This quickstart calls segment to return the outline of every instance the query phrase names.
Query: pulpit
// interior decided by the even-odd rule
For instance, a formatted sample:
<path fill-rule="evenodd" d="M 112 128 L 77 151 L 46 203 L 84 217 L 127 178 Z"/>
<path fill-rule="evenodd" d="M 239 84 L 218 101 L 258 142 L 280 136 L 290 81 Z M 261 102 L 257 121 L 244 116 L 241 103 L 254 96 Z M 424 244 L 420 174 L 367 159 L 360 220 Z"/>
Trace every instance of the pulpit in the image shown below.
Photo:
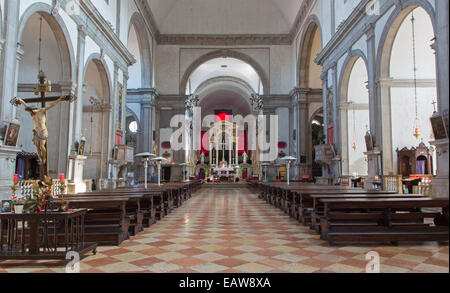
<path fill-rule="evenodd" d="M 113 155 L 113 160 L 110 161 L 111 168 L 111 179 L 116 181 L 115 184 L 117 187 L 121 187 L 125 186 L 127 182 L 127 178 L 128 170 L 129 165 L 134 163 L 134 148 L 126 145 L 120 145 L 115 147 L 115 151 Z"/>
<path fill-rule="evenodd" d="M 401 150 L 397 149 L 398 161 L 398 173 L 405 177 L 409 177 L 412 175 L 432 175 L 433 173 L 432 155 L 430 149 L 426 147 L 425 143 L 420 143 L 418 147 L 409 149 L 405 147 Z"/>
<path fill-rule="evenodd" d="M 334 180 L 333 171 L 335 169 L 336 165 L 340 159 L 335 155 L 334 147 L 331 145 L 327 145 L 324 144 L 315 146 L 315 152 L 316 156 L 315 161 L 322 166 L 323 172 L 323 176 L 319 178 L 316 178 L 318 184 L 330 185 L 334 183 L 333 180 Z"/>
<path fill-rule="evenodd" d="M 85 181 L 83 181 L 84 166 L 87 159 L 87 156 L 77 155 L 72 155 L 69 157 L 70 163 L 70 171 L 69 178 L 70 176 L 70 181 L 68 185 L 68 191 L 70 194 L 74 194 L 86 192 L 88 189 Z"/>

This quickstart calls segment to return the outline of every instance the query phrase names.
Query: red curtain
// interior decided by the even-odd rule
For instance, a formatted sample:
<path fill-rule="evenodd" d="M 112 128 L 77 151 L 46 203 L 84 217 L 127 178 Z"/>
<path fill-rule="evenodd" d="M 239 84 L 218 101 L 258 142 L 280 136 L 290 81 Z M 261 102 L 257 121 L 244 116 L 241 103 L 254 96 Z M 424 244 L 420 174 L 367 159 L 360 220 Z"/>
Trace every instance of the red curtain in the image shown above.
<path fill-rule="evenodd" d="M 230 111 L 217 111 L 216 114 L 216 122 L 227 121 L 227 122 L 231 122 L 231 118 L 232 112 Z"/>
<path fill-rule="evenodd" d="M 201 148 L 201 152 L 205 154 L 205 155 L 209 155 L 209 151 L 207 150 L 209 143 L 209 136 L 207 136 L 207 131 L 202 131 L 201 136 L 202 145 Z"/>
<path fill-rule="evenodd" d="M 116 145 L 118 146 L 123 144 L 123 133 L 119 131 L 116 132 L 116 137 L 115 142 L 116 140 Z"/>

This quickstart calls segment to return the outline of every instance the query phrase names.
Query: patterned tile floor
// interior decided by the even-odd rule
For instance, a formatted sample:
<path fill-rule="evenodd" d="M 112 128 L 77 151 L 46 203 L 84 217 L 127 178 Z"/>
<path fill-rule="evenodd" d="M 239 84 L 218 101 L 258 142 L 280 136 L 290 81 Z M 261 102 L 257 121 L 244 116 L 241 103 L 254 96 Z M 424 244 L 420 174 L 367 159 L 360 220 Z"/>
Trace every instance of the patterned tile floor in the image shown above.
<path fill-rule="evenodd" d="M 393 246 L 343 246 L 331 247 L 314 233 L 276 209 L 257 198 L 257 195 L 246 189 L 205 189 L 201 190 L 182 207 L 139 235 L 125 242 L 119 247 L 100 247 L 96 256 L 89 256 L 81 261 L 81 273 L 119 273 L 123 272 L 156 273 L 357 273 L 365 272 L 366 264 L 366 252 L 377 251 L 381 258 L 381 273 L 449 273 L 449 246 L 433 243 Z M 66 262 L 7 261 L 0 263 L 0 273 L 65 273 Z"/>

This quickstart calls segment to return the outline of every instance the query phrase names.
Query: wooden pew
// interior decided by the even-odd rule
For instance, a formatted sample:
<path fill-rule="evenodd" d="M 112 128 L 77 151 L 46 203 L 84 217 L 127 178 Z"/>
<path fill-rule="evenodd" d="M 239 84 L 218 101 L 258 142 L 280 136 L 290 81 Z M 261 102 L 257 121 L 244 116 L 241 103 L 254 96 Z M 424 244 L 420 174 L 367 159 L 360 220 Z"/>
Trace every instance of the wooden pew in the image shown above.
<path fill-rule="evenodd" d="M 156 223 L 157 218 L 162 219 L 163 215 L 157 215 L 157 209 L 161 213 L 164 209 L 161 207 L 162 203 L 162 191 L 154 191 L 142 189 L 134 188 L 118 188 L 120 189 L 108 190 L 97 191 L 90 193 L 83 193 L 79 195 L 99 195 L 104 196 L 125 195 L 143 195 L 140 201 L 140 209 L 143 215 L 143 219 L 142 224 L 145 229 Z"/>
<path fill-rule="evenodd" d="M 144 230 L 144 212 L 141 207 L 144 202 L 147 201 L 149 196 L 143 193 L 133 193 L 129 192 L 125 193 L 101 192 L 94 192 L 90 193 L 86 193 L 75 195 L 68 195 L 67 198 L 69 201 L 73 198 L 84 197 L 99 197 L 103 198 L 124 197 L 130 198 L 129 199 L 126 205 L 126 215 L 130 220 L 129 232 L 131 236 L 135 236 Z"/>
<path fill-rule="evenodd" d="M 337 189 L 330 188 L 326 189 L 310 189 L 298 190 L 294 191 L 298 197 L 298 219 L 303 225 L 308 226 L 311 224 L 312 218 L 312 213 L 314 208 L 314 204 L 313 200 L 311 196 L 317 194 L 326 194 L 349 195 L 358 195 L 369 194 L 373 195 L 382 194 L 390 194 L 395 195 L 395 192 L 374 191 L 370 191 L 361 189 L 343 188 Z"/>
<path fill-rule="evenodd" d="M 411 198 L 406 198 L 378 199 L 374 198 L 356 199 L 350 199 L 323 199 L 319 200 L 324 204 L 324 215 L 321 219 L 321 237 L 332 245 L 337 242 L 388 242 L 396 244 L 400 241 L 448 241 L 449 237 L 449 212 L 448 214 L 449 203 L 449 199 Z M 429 212 L 422 210 L 425 208 L 437 208 L 442 209 L 442 213 Z M 361 221 L 368 222 L 372 222 L 372 225 L 360 225 Z M 429 224 L 424 220 L 431 219 L 436 225 Z"/>
<path fill-rule="evenodd" d="M 308 195 L 313 199 L 313 210 L 311 216 L 311 224 L 310 228 L 320 234 L 320 221 L 324 214 L 324 206 L 321 200 L 330 199 L 353 199 L 376 198 L 383 198 L 387 199 L 392 198 L 396 199 L 397 198 L 424 198 L 424 196 L 419 194 L 402 195 L 389 193 L 368 193 L 364 194 L 312 194 Z"/>
<path fill-rule="evenodd" d="M 89 210 L 85 218 L 85 242 L 96 242 L 100 245 L 120 245 L 124 240 L 128 239 L 129 235 L 130 218 L 126 214 L 126 205 L 130 198 L 125 196 L 117 197 L 85 197 L 78 196 L 74 197 L 68 197 L 71 209 L 87 209 Z M 56 199 L 52 202 L 59 204 L 61 203 L 61 199 Z"/>

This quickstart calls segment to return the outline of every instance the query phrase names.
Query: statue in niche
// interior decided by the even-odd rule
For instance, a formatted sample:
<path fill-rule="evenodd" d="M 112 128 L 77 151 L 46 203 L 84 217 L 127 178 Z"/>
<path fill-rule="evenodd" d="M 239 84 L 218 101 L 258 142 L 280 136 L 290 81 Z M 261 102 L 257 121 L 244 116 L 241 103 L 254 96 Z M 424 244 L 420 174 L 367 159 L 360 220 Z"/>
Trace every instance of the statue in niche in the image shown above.
<path fill-rule="evenodd" d="M 246 152 L 244 152 L 243 157 L 243 164 L 247 164 L 248 162 L 248 156 Z"/>
<path fill-rule="evenodd" d="M 201 156 L 201 164 L 204 165 L 205 163 L 205 155 L 202 151 Z"/>

